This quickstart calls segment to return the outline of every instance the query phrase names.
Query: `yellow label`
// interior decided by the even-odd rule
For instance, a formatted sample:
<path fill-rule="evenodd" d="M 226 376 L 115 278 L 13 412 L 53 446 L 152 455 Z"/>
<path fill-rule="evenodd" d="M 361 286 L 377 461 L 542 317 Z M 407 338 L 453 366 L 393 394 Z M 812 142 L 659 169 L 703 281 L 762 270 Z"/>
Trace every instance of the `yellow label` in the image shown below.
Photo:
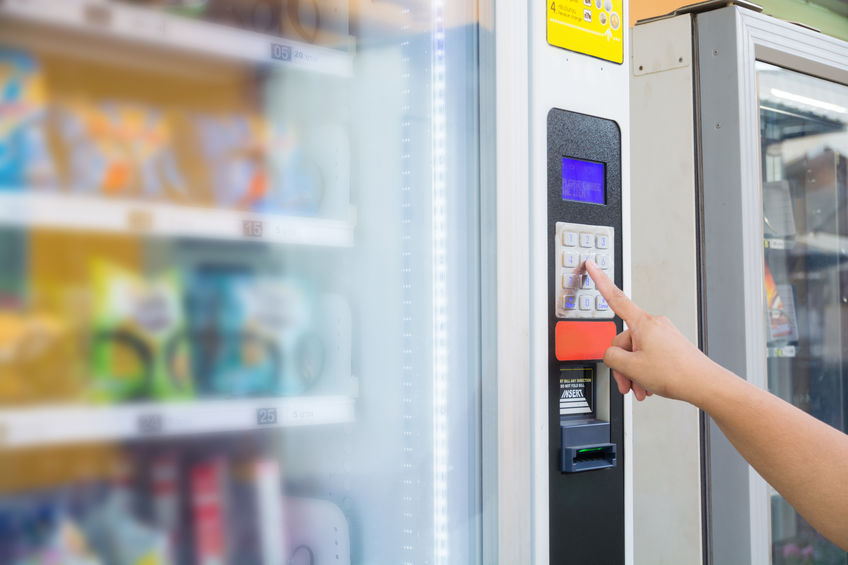
<path fill-rule="evenodd" d="M 622 0 L 547 0 L 547 41 L 552 45 L 620 64 L 623 62 L 623 28 L 625 24 L 623 20 Z"/>

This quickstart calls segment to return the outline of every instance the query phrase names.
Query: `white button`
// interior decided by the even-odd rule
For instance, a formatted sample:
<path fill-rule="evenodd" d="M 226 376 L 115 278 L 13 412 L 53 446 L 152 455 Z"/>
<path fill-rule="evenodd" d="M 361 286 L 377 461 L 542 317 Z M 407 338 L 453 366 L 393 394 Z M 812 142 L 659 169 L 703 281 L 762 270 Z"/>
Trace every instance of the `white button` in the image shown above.
<path fill-rule="evenodd" d="M 579 309 L 583 311 L 588 311 L 592 310 L 593 306 L 593 302 L 592 295 L 588 294 L 582 294 L 578 296 Z"/>
<path fill-rule="evenodd" d="M 608 269 L 610 265 L 610 258 L 608 254 L 597 254 L 595 260 L 599 267 L 603 269 Z"/>
<path fill-rule="evenodd" d="M 577 287 L 577 275 L 571 274 L 562 274 L 562 289 L 573 289 Z"/>
<path fill-rule="evenodd" d="M 562 252 L 562 263 L 563 267 L 570 268 L 576 268 L 579 263 L 579 254 L 572 252 Z"/>
<path fill-rule="evenodd" d="M 597 238 L 597 243 L 596 245 L 598 249 L 608 249 L 609 245 L 609 239 L 607 235 L 598 235 Z"/>
<path fill-rule="evenodd" d="M 566 246 L 572 247 L 577 246 L 578 240 L 578 236 L 576 232 L 570 231 L 562 231 L 562 244 Z"/>
<path fill-rule="evenodd" d="M 589 233 L 580 233 L 580 243 L 581 247 L 588 248 L 594 247 L 594 238 L 593 234 Z"/>
<path fill-rule="evenodd" d="M 594 282 L 589 275 L 583 275 L 583 278 L 581 288 L 585 290 L 592 290 L 596 287 L 595 286 Z"/>
<path fill-rule="evenodd" d="M 585 264 L 586 261 L 589 260 L 595 261 L 596 257 L 596 255 L 592 253 L 587 253 L 589 254 L 581 254 L 580 259 L 580 265 Z"/>
<path fill-rule="evenodd" d="M 605 311 L 609 309 L 608 305 L 605 298 L 602 296 L 597 296 L 596 301 L 596 309 L 599 311 Z"/>
<path fill-rule="evenodd" d="M 571 295 L 567 295 L 562 297 L 563 307 L 566 310 L 573 310 L 577 308 L 576 300 L 575 296 Z"/>

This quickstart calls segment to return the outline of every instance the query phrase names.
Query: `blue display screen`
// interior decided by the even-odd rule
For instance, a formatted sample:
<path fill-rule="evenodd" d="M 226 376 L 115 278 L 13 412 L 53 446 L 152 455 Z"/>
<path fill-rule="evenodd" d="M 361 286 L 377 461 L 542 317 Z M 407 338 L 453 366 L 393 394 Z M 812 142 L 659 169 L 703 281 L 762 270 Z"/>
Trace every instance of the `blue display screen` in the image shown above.
<path fill-rule="evenodd" d="M 562 157 L 562 199 L 567 200 L 598 204 L 605 204 L 605 165 L 603 163 Z"/>

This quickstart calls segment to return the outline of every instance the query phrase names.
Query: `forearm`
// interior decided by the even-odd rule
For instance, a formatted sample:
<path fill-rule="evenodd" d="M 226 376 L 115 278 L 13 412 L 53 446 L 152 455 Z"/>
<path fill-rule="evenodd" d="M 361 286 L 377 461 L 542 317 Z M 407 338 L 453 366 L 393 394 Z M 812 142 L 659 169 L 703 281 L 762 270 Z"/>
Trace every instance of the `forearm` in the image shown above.
<path fill-rule="evenodd" d="M 773 395 L 750 384 L 717 365 L 713 365 L 690 400 L 710 415 L 736 448 L 767 482 L 773 486 L 793 507 L 823 535 L 848 551 L 848 436 L 794 407 Z"/>

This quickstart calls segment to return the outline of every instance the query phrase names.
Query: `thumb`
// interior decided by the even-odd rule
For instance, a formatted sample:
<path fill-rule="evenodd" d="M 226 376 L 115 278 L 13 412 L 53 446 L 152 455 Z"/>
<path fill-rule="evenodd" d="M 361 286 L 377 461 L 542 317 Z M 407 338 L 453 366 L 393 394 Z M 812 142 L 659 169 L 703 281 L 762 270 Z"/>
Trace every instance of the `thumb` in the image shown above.
<path fill-rule="evenodd" d="M 618 372 L 626 376 L 630 374 L 635 364 L 637 353 L 631 352 L 617 346 L 610 346 L 605 352 L 603 362 L 614 371 Z"/>

